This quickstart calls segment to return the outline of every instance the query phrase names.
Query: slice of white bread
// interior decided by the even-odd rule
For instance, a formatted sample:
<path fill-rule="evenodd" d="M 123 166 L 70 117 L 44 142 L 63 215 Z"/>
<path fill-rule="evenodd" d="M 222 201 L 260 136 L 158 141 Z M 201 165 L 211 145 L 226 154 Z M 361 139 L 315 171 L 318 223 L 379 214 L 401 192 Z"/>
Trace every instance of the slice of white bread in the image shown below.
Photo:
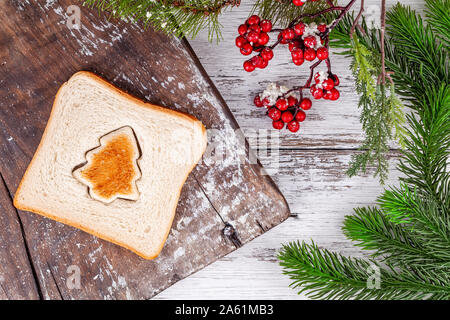
<path fill-rule="evenodd" d="M 129 249 L 146 259 L 153 259 L 159 254 L 169 233 L 182 187 L 189 174 L 201 158 L 205 150 L 207 141 L 205 129 L 201 122 L 189 115 L 143 102 L 125 93 L 90 72 L 77 72 L 58 91 L 48 123 L 38 148 L 15 194 L 14 205 L 19 209 L 34 212 L 80 229 Z M 131 130 L 136 140 L 139 157 L 130 160 L 137 164 L 132 180 L 137 188 L 128 199 L 122 194 L 115 194 L 113 200 L 109 197 L 99 198 L 91 193 L 89 181 L 77 178 L 77 170 L 88 164 L 93 155 L 101 149 L 104 144 L 120 130 Z"/>

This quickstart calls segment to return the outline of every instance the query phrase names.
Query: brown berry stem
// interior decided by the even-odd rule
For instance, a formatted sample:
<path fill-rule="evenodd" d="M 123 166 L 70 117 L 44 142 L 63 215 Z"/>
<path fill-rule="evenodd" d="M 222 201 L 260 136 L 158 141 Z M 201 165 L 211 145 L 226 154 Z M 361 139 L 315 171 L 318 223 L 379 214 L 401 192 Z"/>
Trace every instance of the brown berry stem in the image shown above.
<path fill-rule="evenodd" d="M 350 35 L 350 38 L 352 38 L 354 33 L 357 26 L 359 26 L 359 21 L 364 11 L 364 0 L 361 0 L 360 10 L 357 15 L 351 27 L 349 35 Z"/>

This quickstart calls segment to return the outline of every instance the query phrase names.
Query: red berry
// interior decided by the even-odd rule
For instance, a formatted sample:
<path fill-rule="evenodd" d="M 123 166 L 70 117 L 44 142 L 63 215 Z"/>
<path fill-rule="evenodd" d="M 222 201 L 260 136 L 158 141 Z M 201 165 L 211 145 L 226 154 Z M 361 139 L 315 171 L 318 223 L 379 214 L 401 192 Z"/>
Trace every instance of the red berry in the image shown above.
<path fill-rule="evenodd" d="M 249 43 L 245 43 L 241 48 L 240 50 L 241 54 L 246 55 L 248 55 L 252 53 L 253 49 L 253 48 Z"/>
<path fill-rule="evenodd" d="M 319 32 L 323 33 L 324 32 L 326 31 L 327 27 L 327 25 L 325 24 L 319 24 L 317 28 Z"/>
<path fill-rule="evenodd" d="M 317 42 L 316 37 L 314 36 L 308 36 L 304 38 L 304 43 L 307 48 L 314 48 L 316 46 Z"/>
<path fill-rule="evenodd" d="M 254 31 L 250 31 L 247 36 L 247 40 L 250 42 L 257 42 L 259 38 L 259 33 L 258 33 Z"/>
<path fill-rule="evenodd" d="M 258 68 L 263 69 L 267 67 L 268 63 L 268 61 L 267 61 L 261 57 L 260 56 L 256 64 L 254 65 Z"/>
<path fill-rule="evenodd" d="M 322 98 L 324 93 L 322 89 L 318 88 L 314 85 L 312 87 L 311 85 L 310 91 L 313 96 L 315 99 L 319 99 Z"/>
<path fill-rule="evenodd" d="M 339 99 L 340 95 L 339 91 L 336 89 L 335 88 L 331 89 L 331 95 L 330 100 L 333 100 L 334 101 Z"/>
<path fill-rule="evenodd" d="M 300 66 L 304 63 L 304 59 L 293 59 L 293 63 L 298 66 Z"/>
<path fill-rule="evenodd" d="M 256 68 L 260 68 L 262 69 L 266 67 L 268 63 L 262 57 L 258 55 L 251 58 L 250 60 L 254 65 Z"/>
<path fill-rule="evenodd" d="M 261 30 L 266 33 L 271 31 L 272 27 L 272 25 L 271 21 L 266 19 L 267 20 L 262 20 L 260 24 Z"/>
<path fill-rule="evenodd" d="M 302 50 L 298 48 L 295 48 L 291 51 L 292 59 L 295 60 L 303 59 L 303 52 Z"/>
<path fill-rule="evenodd" d="M 334 87 L 334 83 L 332 79 L 330 78 L 327 79 L 322 82 L 322 86 L 324 90 L 330 90 Z"/>
<path fill-rule="evenodd" d="M 262 100 L 263 106 L 267 106 L 267 108 L 270 104 L 270 100 L 267 98 L 265 98 Z"/>
<path fill-rule="evenodd" d="M 299 23 L 294 26 L 294 31 L 296 35 L 303 35 L 305 28 L 305 24 L 302 22 Z"/>
<path fill-rule="evenodd" d="M 293 132 L 297 132 L 299 130 L 300 126 L 298 122 L 296 121 L 292 121 L 288 123 L 287 127 L 289 131 Z"/>
<path fill-rule="evenodd" d="M 316 84 L 320 83 L 320 76 L 321 76 L 319 72 L 318 72 L 314 75 L 314 79 L 316 83 Z"/>
<path fill-rule="evenodd" d="M 304 59 L 308 61 L 313 61 L 316 57 L 316 53 L 314 49 L 309 48 L 304 51 Z"/>
<path fill-rule="evenodd" d="M 263 49 L 261 53 L 261 56 L 264 60 L 269 61 L 273 58 L 274 55 L 272 49 L 266 47 L 266 48 Z"/>
<path fill-rule="evenodd" d="M 268 43 L 269 39 L 269 37 L 267 33 L 263 32 L 259 34 L 258 44 L 260 45 L 264 45 Z"/>
<path fill-rule="evenodd" d="M 247 23 L 250 25 L 255 25 L 259 24 L 260 21 L 260 17 L 256 15 L 252 15 L 252 16 L 248 18 Z"/>
<path fill-rule="evenodd" d="M 238 48 L 242 48 L 242 47 L 246 42 L 247 44 L 247 40 L 242 36 L 238 36 L 235 41 L 235 43 Z"/>
<path fill-rule="evenodd" d="M 284 40 L 282 33 L 284 32 L 280 32 L 278 35 L 278 40 L 279 40 L 281 44 L 285 44 L 289 42 L 285 39 Z"/>
<path fill-rule="evenodd" d="M 268 112 L 268 116 L 273 120 L 275 121 L 280 119 L 281 115 L 281 111 L 278 109 L 274 107 L 273 107 L 271 108 L 270 108 Z"/>
<path fill-rule="evenodd" d="M 291 96 L 289 96 L 287 100 L 288 104 L 288 106 L 293 107 L 291 106 L 295 106 L 298 102 L 298 101 L 295 97 Z"/>
<path fill-rule="evenodd" d="M 273 121 L 273 128 L 279 130 L 280 130 L 284 127 L 284 123 L 282 121 L 278 120 L 279 121 Z"/>
<path fill-rule="evenodd" d="M 276 106 L 279 110 L 284 111 L 288 108 L 288 104 L 286 100 L 282 98 L 276 101 Z"/>
<path fill-rule="evenodd" d="M 296 113 L 295 119 L 300 122 L 303 122 L 304 121 L 306 117 L 306 113 L 304 111 L 300 110 L 298 110 L 297 115 Z"/>
<path fill-rule="evenodd" d="M 245 35 L 245 32 L 246 34 L 248 28 L 246 24 L 241 24 L 238 28 L 238 32 L 241 36 Z"/>
<path fill-rule="evenodd" d="M 304 5 L 304 4 L 306 0 L 305 1 L 299 0 L 292 0 L 292 3 L 296 6 L 300 6 Z"/>
<path fill-rule="evenodd" d="M 302 108 L 304 110 L 309 110 L 311 108 L 312 104 L 311 100 L 309 98 L 306 98 L 302 99 L 302 100 L 300 104 L 300 108 Z"/>
<path fill-rule="evenodd" d="M 259 61 L 260 58 L 261 60 L 261 57 L 257 56 L 253 56 L 249 61 L 254 65 L 256 66 Z"/>
<path fill-rule="evenodd" d="M 282 35 L 284 40 L 291 40 L 295 37 L 295 33 L 293 29 L 289 28 L 286 29 L 282 31 Z"/>
<path fill-rule="evenodd" d="M 323 47 L 321 47 L 317 49 L 317 58 L 320 60 L 324 60 L 328 58 L 329 54 L 327 48 Z"/>
<path fill-rule="evenodd" d="M 294 40 L 290 42 L 289 41 L 288 47 L 289 45 L 289 51 L 293 52 L 292 51 L 293 49 L 294 51 L 294 49 L 299 47 L 300 45 L 299 41 L 295 40 Z"/>
<path fill-rule="evenodd" d="M 255 70 L 255 67 L 253 63 L 249 60 L 248 60 L 244 62 L 243 66 L 245 71 L 250 72 L 251 72 Z"/>
<path fill-rule="evenodd" d="M 325 91 L 324 95 L 323 96 L 324 99 L 326 100 L 330 100 L 332 95 L 331 91 Z"/>
<path fill-rule="evenodd" d="M 291 112 L 287 111 L 285 111 L 281 116 L 282 121 L 286 123 L 287 123 L 293 120 L 294 117 Z"/>
<path fill-rule="evenodd" d="M 331 74 L 331 78 L 334 80 L 334 84 L 335 88 L 337 86 L 339 86 L 340 82 L 340 81 L 337 75 L 333 74 L 332 76 Z"/>
<path fill-rule="evenodd" d="M 255 95 L 254 102 L 255 106 L 257 107 L 261 107 L 263 106 L 263 102 L 262 102 L 260 97 L 258 94 L 256 97 Z"/>
<path fill-rule="evenodd" d="M 254 31 L 259 34 L 261 31 L 261 27 L 258 25 L 251 25 L 249 28 L 249 30 Z"/>

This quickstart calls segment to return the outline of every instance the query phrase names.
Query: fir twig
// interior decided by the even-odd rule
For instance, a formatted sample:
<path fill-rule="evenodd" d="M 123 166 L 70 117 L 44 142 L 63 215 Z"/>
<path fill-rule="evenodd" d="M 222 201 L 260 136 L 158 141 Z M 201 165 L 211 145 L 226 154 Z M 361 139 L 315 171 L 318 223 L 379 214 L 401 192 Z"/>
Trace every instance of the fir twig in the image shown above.
<path fill-rule="evenodd" d="M 359 41 L 359 39 L 354 33 L 350 54 L 353 58 L 351 66 L 355 78 L 356 90 L 360 97 L 359 104 L 361 111 L 360 121 L 366 135 L 364 142 L 360 148 L 361 153 L 353 156 L 349 168 L 347 172 L 349 176 L 355 176 L 359 171 L 366 172 L 369 166 L 375 166 L 375 176 L 379 176 L 381 182 L 383 183 L 387 177 L 388 167 L 387 155 L 390 150 L 388 144 L 392 134 L 392 129 L 395 128 L 395 135 L 403 144 L 404 124 L 403 106 L 395 94 L 395 89 L 393 84 L 387 85 L 383 83 L 378 83 L 377 79 L 381 73 L 382 65 L 376 55 Z"/>
<path fill-rule="evenodd" d="M 220 26 L 218 19 L 219 15 L 227 8 L 239 6 L 241 0 L 85 0 L 84 3 L 91 7 L 96 7 L 101 11 L 109 12 L 113 17 L 135 22 L 140 20 L 145 24 L 151 24 L 154 28 L 179 36 L 186 36 L 195 37 L 201 29 L 207 28 L 209 32 L 209 40 L 221 39 Z"/>
<path fill-rule="evenodd" d="M 450 0 L 426 0 L 426 14 L 427 20 L 434 32 L 445 45 L 448 48 L 450 45 Z"/>
<path fill-rule="evenodd" d="M 316 299 L 422 299 L 440 299 L 445 300 L 450 298 L 450 275 L 440 272 L 427 270 L 419 267 L 415 272 L 407 271 L 399 273 L 392 269 L 383 268 L 374 261 L 363 259 L 351 258 L 319 248 L 313 241 L 312 244 L 293 242 L 288 245 L 284 245 L 278 257 L 285 274 L 289 275 L 292 280 L 291 287 L 298 289 L 299 294 L 305 291 L 309 297 Z M 374 270 L 379 270 L 379 288 L 376 283 L 372 282 Z"/>

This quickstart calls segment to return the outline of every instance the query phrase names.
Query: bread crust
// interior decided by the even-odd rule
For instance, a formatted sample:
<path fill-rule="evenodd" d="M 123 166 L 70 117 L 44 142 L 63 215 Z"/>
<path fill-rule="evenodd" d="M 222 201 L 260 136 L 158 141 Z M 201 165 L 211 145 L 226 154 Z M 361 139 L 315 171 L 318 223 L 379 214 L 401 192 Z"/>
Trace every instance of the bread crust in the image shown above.
<path fill-rule="evenodd" d="M 13 201 L 14 206 L 20 210 L 32 212 L 59 222 L 79 229 L 87 233 L 125 248 L 133 252 L 144 259 L 151 260 L 157 257 L 160 253 L 166 241 L 173 223 L 180 195 L 183 187 L 189 175 L 200 160 L 206 150 L 207 140 L 206 129 L 202 123 L 195 117 L 186 113 L 165 108 L 149 103 L 137 98 L 113 85 L 102 78 L 91 72 L 87 71 L 80 71 L 71 76 L 71 78 L 60 87 L 56 93 L 49 119 L 39 144 L 28 166 L 16 191 Z M 111 238 L 105 235 L 95 231 L 89 228 L 55 215 L 20 203 L 18 198 L 23 184 L 26 179 L 30 169 L 48 134 L 48 124 L 53 118 L 55 111 L 55 104 L 62 90 L 68 83 L 72 79 L 79 76 L 85 76 L 106 86 L 107 88 L 129 100 L 143 107 L 164 112 L 171 115 L 186 118 L 192 121 L 201 128 L 204 141 L 204 147 L 199 157 L 187 172 L 182 185 L 178 192 L 170 221 L 163 240 L 155 254 L 150 256 L 131 247 L 126 244 Z"/>

